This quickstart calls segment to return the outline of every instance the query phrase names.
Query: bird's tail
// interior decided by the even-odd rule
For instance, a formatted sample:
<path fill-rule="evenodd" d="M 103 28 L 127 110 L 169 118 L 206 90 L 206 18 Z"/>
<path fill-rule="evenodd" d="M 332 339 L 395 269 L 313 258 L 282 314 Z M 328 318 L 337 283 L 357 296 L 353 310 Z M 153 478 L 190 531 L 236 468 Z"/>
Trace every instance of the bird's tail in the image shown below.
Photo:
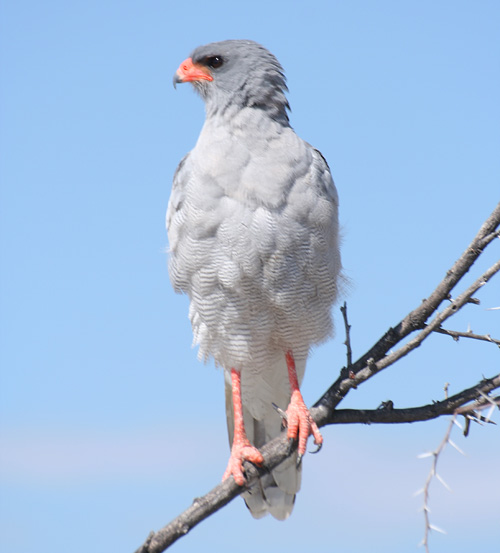
<path fill-rule="evenodd" d="M 260 518 L 269 513 L 278 520 L 285 520 L 292 513 L 296 493 L 300 490 L 301 478 L 301 466 L 297 466 L 297 454 L 295 453 L 270 472 L 264 475 L 247 491 L 242 494 L 246 504 L 254 518 Z M 245 390 L 243 390 L 243 411 L 245 427 L 248 438 L 252 444 L 259 448 L 282 433 L 282 420 L 271 403 L 274 403 L 285 411 L 290 401 L 290 390 L 284 354 L 277 364 L 267 374 L 268 378 L 278 381 L 262 383 L 259 387 L 254 385 L 254 389 L 272 389 L 272 397 L 259 398 L 261 406 L 257 414 L 253 408 L 253 414 L 245 404 Z M 232 445 L 234 431 L 234 422 L 231 385 L 230 379 L 226 377 L 225 382 L 226 410 L 229 439 Z M 304 372 L 305 362 L 302 367 L 297 367 L 300 381 Z"/>

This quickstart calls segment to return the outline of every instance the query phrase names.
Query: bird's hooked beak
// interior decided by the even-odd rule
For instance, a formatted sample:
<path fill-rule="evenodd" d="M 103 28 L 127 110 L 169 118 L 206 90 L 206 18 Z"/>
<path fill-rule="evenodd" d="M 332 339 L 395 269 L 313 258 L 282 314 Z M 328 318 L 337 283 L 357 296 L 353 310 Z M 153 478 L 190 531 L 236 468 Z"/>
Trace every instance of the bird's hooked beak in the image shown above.
<path fill-rule="evenodd" d="M 198 63 L 193 63 L 192 58 L 188 58 L 182 62 L 174 75 L 173 82 L 174 88 L 176 88 L 176 84 L 180 83 L 204 80 L 214 81 L 209 69 L 205 66 Z"/>

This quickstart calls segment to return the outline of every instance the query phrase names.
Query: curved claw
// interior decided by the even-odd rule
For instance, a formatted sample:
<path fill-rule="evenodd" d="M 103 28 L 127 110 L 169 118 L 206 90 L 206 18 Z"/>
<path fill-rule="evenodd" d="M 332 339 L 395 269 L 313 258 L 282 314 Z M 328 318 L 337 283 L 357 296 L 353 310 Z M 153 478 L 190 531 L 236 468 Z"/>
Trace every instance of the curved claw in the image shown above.
<path fill-rule="evenodd" d="M 288 420 L 287 413 L 276 404 L 273 401 L 272 406 L 279 415 L 281 418 L 281 426 L 280 430 L 282 431 L 286 429 L 288 424 Z"/>
<path fill-rule="evenodd" d="M 317 447 L 314 451 L 310 451 L 311 454 L 317 454 L 322 448 L 323 445 L 324 444 L 320 443 L 315 445 L 317 445 Z"/>
<path fill-rule="evenodd" d="M 303 455 L 299 453 L 297 457 L 296 467 L 299 468 L 301 465 L 303 457 Z"/>
<path fill-rule="evenodd" d="M 276 404 L 273 401 L 272 406 L 282 419 L 282 420 L 286 422 L 288 417 L 287 418 L 287 413 Z"/>

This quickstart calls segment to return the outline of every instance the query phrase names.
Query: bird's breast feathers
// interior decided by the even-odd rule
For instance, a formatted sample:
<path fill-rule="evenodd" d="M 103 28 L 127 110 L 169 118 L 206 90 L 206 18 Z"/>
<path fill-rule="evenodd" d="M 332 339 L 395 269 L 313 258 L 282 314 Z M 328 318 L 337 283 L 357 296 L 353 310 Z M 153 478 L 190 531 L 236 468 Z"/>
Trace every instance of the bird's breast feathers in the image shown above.
<path fill-rule="evenodd" d="M 211 141 L 204 141 L 204 130 L 195 148 L 181 163 L 176 174 L 167 216 L 171 257 L 169 269 L 175 291 L 187 293 L 191 300 L 191 317 L 196 341 L 200 343 L 202 356 L 211 355 L 224 364 L 223 354 L 218 356 L 213 346 L 223 334 L 226 341 L 234 334 L 241 335 L 245 328 L 256 328 L 269 338 L 278 326 L 282 334 L 275 339 L 280 342 L 304 342 L 305 347 L 325 339 L 331 331 L 330 306 L 336 295 L 336 281 L 340 266 L 338 248 L 337 195 L 328 167 L 321 155 L 301 139 L 288 127 L 279 135 L 265 142 L 254 140 L 239 141 L 210 130 Z M 247 337 L 242 341 L 251 346 Z"/>

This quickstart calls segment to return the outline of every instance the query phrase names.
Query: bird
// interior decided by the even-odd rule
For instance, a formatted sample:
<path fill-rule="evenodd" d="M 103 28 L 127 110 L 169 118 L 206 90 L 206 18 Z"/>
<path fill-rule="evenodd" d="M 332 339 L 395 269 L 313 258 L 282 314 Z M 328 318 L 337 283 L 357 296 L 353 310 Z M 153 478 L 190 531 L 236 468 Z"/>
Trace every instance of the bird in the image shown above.
<path fill-rule="evenodd" d="M 203 362 L 211 358 L 224 370 L 227 423 L 231 452 L 223 480 L 232 477 L 238 485 L 247 487 L 242 496 L 255 519 L 270 514 L 281 521 L 290 516 L 301 481 L 302 460 L 310 434 L 319 448 L 324 440 L 303 399 L 300 389 L 310 348 L 333 336 L 331 309 L 338 296 L 342 273 L 339 245 L 338 196 L 328 164 L 320 152 L 298 136 L 290 125 L 286 80 L 282 66 L 271 52 L 253 40 L 226 40 L 197 47 L 175 72 L 174 85 L 190 82 L 205 102 L 205 120 L 195 147 L 181 160 L 175 173 L 166 217 L 169 245 L 169 275 L 174 291 L 188 295 L 194 346 L 198 346 L 198 356 Z M 264 460 L 259 448 L 286 430 L 288 440 L 298 442 L 296 453 L 248 487 L 243 466 L 245 460 L 261 467 Z"/>

